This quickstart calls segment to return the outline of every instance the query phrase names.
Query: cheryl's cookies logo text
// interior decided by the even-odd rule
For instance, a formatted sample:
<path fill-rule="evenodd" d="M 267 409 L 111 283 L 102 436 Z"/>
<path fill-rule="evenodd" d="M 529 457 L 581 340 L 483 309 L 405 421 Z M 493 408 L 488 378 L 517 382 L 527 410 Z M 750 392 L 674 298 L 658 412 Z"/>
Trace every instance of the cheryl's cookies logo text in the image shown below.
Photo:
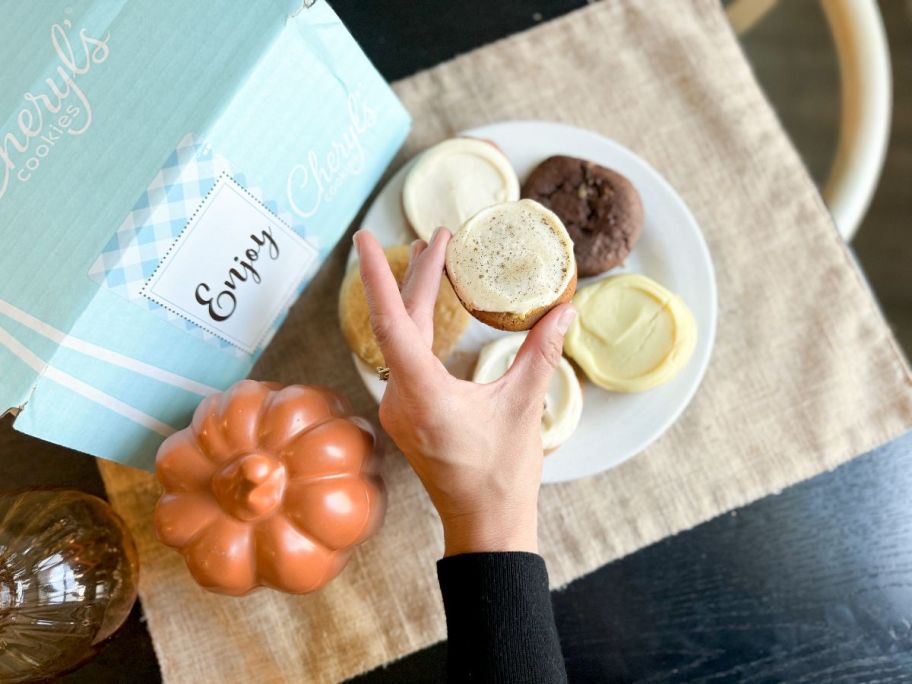
<path fill-rule="evenodd" d="M 69 19 L 51 26 L 50 33 L 51 45 L 58 61 L 56 68 L 36 92 L 28 91 L 21 96 L 25 103 L 14 117 L 14 130 L 3 133 L 0 139 L 0 199 L 4 198 L 13 180 L 27 184 L 51 156 L 55 148 L 69 137 L 78 137 L 90 129 L 93 119 L 93 110 L 89 97 L 78 82 L 96 66 L 108 60 L 110 32 L 100 38 L 92 37 L 85 28 L 75 32 Z"/>
<path fill-rule="evenodd" d="M 302 218 L 312 218 L 324 204 L 331 203 L 349 177 L 361 174 L 366 168 L 366 154 L 362 138 L 378 123 L 378 112 L 365 99 L 357 89 L 349 97 L 347 103 L 348 124 L 339 137 L 328 141 L 322 150 L 311 149 L 307 154 L 306 163 L 299 163 L 293 166 L 287 178 L 286 191 L 288 201 L 293 211 Z"/>

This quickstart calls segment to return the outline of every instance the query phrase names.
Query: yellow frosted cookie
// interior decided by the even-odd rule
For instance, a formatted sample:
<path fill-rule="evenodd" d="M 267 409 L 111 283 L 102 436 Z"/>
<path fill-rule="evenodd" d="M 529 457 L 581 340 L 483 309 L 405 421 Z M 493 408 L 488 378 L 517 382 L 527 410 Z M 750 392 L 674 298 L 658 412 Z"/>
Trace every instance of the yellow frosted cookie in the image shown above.
<path fill-rule="evenodd" d="M 606 389 L 619 392 L 641 392 L 670 381 L 686 366 L 694 351 L 697 334 L 695 321 L 688 307 L 681 298 L 647 277 L 636 274 L 625 274 L 604 279 L 579 290 L 573 300 L 578 313 L 565 338 L 565 351 L 581 368 L 593 383 Z"/>
<path fill-rule="evenodd" d="M 341 329 L 352 351 L 372 367 L 386 366 L 384 360 L 371 328 L 369 310 L 357 263 L 346 274 L 340 289 L 339 302 L 339 314 Z M 467 326 L 470 317 L 453 291 L 447 279 L 443 276 L 434 311 L 434 330 L 433 353 L 443 361 L 447 359 Z M 402 283 L 409 261 L 409 245 L 388 247 L 384 251 L 397 282 Z"/>

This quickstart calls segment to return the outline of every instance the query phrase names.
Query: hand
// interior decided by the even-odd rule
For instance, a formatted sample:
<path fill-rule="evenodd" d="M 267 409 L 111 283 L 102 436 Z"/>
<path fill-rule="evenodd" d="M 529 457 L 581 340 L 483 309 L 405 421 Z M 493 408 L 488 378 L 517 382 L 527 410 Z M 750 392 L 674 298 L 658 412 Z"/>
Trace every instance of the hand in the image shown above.
<path fill-rule="evenodd" d="M 372 328 L 391 374 L 379 410 L 381 424 L 404 454 L 423 483 L 441 518 L 445 539 L 445 555 L 485 551 L 537 551 L 537 502 L 543 458 L 540 429 L 545 392 L 562 353 L 563 336 L 576 314 L 570 305 L 562 305 L 549 312 L 529 333 L 511 368 L 500 380 L 482 385 L 454 378 L 431 352 L 434 307 L 441 281 L 450 232 L 438 228 L 429 245 L 421 240 L 413 242 L 401 293 L 379 244 L 370 233 L 361 230 L 353 237 L 360 256 L 360 268 L 371 313 Z"/>

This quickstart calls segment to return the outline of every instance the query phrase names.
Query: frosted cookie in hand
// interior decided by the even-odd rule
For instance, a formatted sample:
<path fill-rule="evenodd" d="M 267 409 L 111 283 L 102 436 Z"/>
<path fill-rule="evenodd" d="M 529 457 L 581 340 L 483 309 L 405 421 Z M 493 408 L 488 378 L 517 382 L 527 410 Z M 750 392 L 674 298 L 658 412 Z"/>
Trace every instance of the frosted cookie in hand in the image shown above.
<path fill-rule="evenodd" d="M 480 211 L 467 221 L 453 236 L 447 246 L 446 271 L 456 293 L 469 313 L 486 324 L 502 330 L 515 331 L 528 330 L 554 306 L 570 301 L 576 289 L 576 266 L 572 242 L 561 221 L 554 213 L 531 199 L 494 205 Z"/>
<path fill-rule="evenodd" d="M 572 300 L 578 313 L 565 336 L 564 350 L 582 369 L 591 381 L 602 388 L 619 392 L 641 392 L 670 381 L 686 366 L 694 351 L 697 335 L 696 326 L 692 313 L 681 298 L 647 277 L 635 273 L 607 278 L 581 289 Z"/>
<path fill-rule="evenodd" d="M 480 210 L 496 203 L 519 200 L 520 191 L 519 181 L 508 159 L 494 143 L 472 138 L 453 138 L 430 148 L 417 157 L 406 177 L 403 189 L 402 204 L 406 218 L 417 236 L 429 242 L 435 229 L 442 226 L 454 233 L 460 229 L 464 222 Z"/>
<path fill-rule="evenodd" d="M 541 425 L 542 446 L 545 452 L 553 451 L 566 441 L 577 428 L 582 414 L 583 398 L 581 387 L 574 370 L 569 362 L 563 356 L 552 377 L 545 397 Z M 487 383 L 495 381 L 505 374 L 512 364 L 525 338 L 525 334 L 517 334 L 496 339 L 482 348 L 472 380 L 477 383 Z"/>

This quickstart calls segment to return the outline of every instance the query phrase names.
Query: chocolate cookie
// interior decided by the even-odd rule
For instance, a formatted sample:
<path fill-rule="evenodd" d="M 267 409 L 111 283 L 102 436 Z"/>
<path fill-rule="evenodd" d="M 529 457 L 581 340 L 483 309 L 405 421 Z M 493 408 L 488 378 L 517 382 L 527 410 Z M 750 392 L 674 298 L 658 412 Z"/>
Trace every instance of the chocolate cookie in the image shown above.
<path fill-rule="evenodd" d="M 639 237 L 643 221 L 643 210 L 639 193 L 627 178 L 609 169 L 586 160 L 564 156 L 555 156 L 544 160 L 530 175 L 522 187 L 522 197 L 536 200 L 556 213 L 565 225 L 575 245 L 574 249 L 579 275 L 583 277 L 597 275 L 623 263 Z"/>

